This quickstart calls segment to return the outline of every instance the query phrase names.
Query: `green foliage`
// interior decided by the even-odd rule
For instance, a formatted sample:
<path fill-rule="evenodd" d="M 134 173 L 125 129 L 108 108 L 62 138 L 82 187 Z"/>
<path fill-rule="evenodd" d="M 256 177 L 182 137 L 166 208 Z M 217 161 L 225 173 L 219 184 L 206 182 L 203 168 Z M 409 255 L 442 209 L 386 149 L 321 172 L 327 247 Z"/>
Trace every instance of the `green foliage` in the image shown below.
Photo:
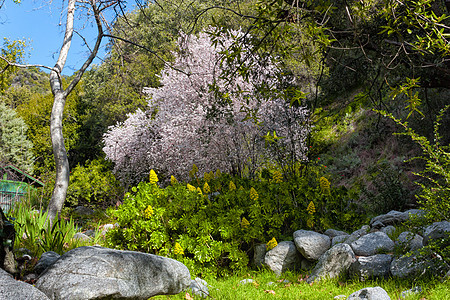
<path fill-rule="evenodd" d="M 50 119 L 53 103 L 53 94 L 48 94 L 42 95 L 37 93 L 33 93 L 29 100 L 23 103 L 17 107 L 17 111 L 28 126 L 27 136 L 33 143 L 33 153 L 35 157 L 35 169 L 34 173 L 37 175 L 42 175 L 53 170 L 55 165 L 54 160 L 50 132 Z M 81 92 L 78 87 L 67 99 L 63 117 L 63 134 L 65 138 L 65 146 L 68 152 L 69 158 L 69 162 L 71 162 L 71 151 L 79 141 L 79 116 L 77 110 L 77 93 Z"/>
<path fill-rule="evenodd" d="M 434 139 L 432 143 L 425 137 L 417 134 L 414 130 L 410 128 L 407 122 L 403 122 L 392 115 L 385 112 L 379 112 L 395 121 L 394 122 L 403 127 L 404 132 L 398 134 L 409 136 L 413 141 L 419 145 L 422 151 L 422 156 L 411 158 L 425 161 L 425 168 L 421 171 L 414 174 L 426 180 L 425 183 L 417 182 L 422 189 L 418 197 L 418 201 L 421 206 L 426 212 L 426 218 L 429 223 L 450 219 L 450 160 L 449 145 L 441 144 L 441 136 L 439 132 L 439 128 L 443 117 L 450 107 L 448 104 L 437 116 L 434 127 Z"/>
<path fill-rule="evenodd" d="M 450 160 L 449 145 L 442 144 L 441 136 L 439 132 L 440 126 L 444 115 L 450 107 L 450 105 L 446 105 L 436 117 L 434 125 L 434 138 L 432 143 L 425 137 L 418 134 L 410 128 L 407 122 L 403 122 L 392 115 L 381 111 L 380 113 L 390 118 L 397 124 L 403 127 L 404 132 L 398 134 L 409 136 L 415 142 L 420 146 L 423 155 L 411 159 L 423 160 L 425 163 L 423 170 L 414 174 L 421 177 L 426 181 L 417 183 L 421 188 L 421 192 L 416 196 L 421 207 L 426 212 L 422 215 L 417 215 L 411 218 L 407 225 L 415 232 L 424 227 L 435 222 L 442 221 L 450 219 Z M 426 260 L 435 258 L 435 253 L 439 254 L 447 263 L 450 262 L 450 234 L 446 237 L 441 239 L 431 240 L 429 244 L 419 251 L 420 256 Z"/>
<path fill-rule="evenodd" d="M 312 228 L 318 230 L 334 227 L 346 229 L 358 226 L 366 220 L 358 215 L 345 188 L 327 187 L 319 184 L 319 167 L 309 171 L 304 166 L 303 176 L 285 183 L 277 170 L 267 178 L 262 178 L 258 181 L 233 177 L 226 174 L 213 176 L 209 174 L 204 178 L 194 177 L 194 181 L 186 185 L 172 180 L 172 185 L 162 189 L 154 183 L 141 183 L 127 194 L 122 205 L 116 210 L 111 210 L 110 214 L 116 219 L 119 226 L 107 233 L 107 246 L 123 249 L 135 250 L 173 257 L 185 263 L 193 274 L 210 274 L 223 275 L 233 272 L 245 270 L 252 254 L 254 245 L 267 242 L 274 238 L 281 239 L 289 239 L 294 231 L 306 227 L 309 212 L 306 206 L 314 200 L 315 208 L 314 215 L 316 222 Z"/>
<path fill-rule="evenodd" d="M 12 163 L 16 165 L 20 168 L 28 172 L 32 172 L 33 168 L 33 162 L 34 158 L 31 150 L 33 146 L 30 140 L 27 139 L 26 133 L 28 128 L 23 119 L 12 109 L 8 107 L 3 103 L 0 102 L 0 161 Z"/>
<path fill-rule="evenodd" d="M 16 248 L 24 247 L 30 250 L 36 257 L 40 257 L 43 252 L 50 251 L 54 251 L 61 254 L 71 249 L 76 248 L 80 244 L 76 241 L 72 240 L 78 229 L 72 219 L 66 220 L 62 219 L 55 222 L 52 226 L 47 221 L 47 213 L 34 209 L 27 202 L 19 202 L 10 213 L 9 216 L 13 218 L 16 232 L 16 238 L 14 244 Z"/>
<path fill-rule="evenodd" d="M 382 159 L 375 164 L 369 167 L 368 172 L 367 186 L 363 188 L 363 193 L 367 198 L 364 203 L 368 207 L 368 211 L 378 214 L 385 213 L 394 210 L 403 211 L 408 201 L 411 197 L 411 193 L 403 183 L 406 181 L 405 176 L 400 168 L 396 166 L 390 161 L 386 159 Z"/>
<path fill-rule="evenodd" d="M 24 54 L 24 49 L 26 45 L 24 41 L 20 40 L 15 41 L 11 41 L 7 38 L 4 38 L 3 45 L 0 52 L 2 57 L 10 63 L 20 63 L 22 58 Z M 8 87 L 10 83 L 12 76 L 16 71 L 16 67 L 8 65 L 4 60 L 0 60 L 0 94 L 3 94 Z"/>
<path fill-rule="evenodd" d="M 115 204 L 123 196 L 122 189 L 112 173 L 108 168 L 108 163 L 102 159 L 97 159 L 92 161 L 86 161 L 85 166 L 79 165 L 72 169 L 70 179 L 66 201 L 67 204 L 73 206 L 88 204 L 99 206 L 109 206 Z"/>

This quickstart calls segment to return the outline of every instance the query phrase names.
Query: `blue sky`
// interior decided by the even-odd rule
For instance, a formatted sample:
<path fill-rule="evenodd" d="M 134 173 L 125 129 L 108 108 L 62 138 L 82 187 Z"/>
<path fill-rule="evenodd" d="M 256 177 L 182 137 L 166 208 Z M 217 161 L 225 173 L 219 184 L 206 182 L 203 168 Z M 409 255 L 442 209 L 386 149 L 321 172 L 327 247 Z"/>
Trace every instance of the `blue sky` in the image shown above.
<path fill-rule="evenodd" d="M 61 1 L 52 1 L 51 5 L 46 1 L 22 0 L 20 4 L 16 4 L 11 0 L 6 0 L 0 10 L 0 36 L 2 45 L 5 37 L 11 40 L 24 39 L 28 42 L 27 55 L 24 62 L 31 64 L 40 64 L 53 67 L 58 57 L 58 51 L 62 43 L 64 36 L 64 26 L 59 26 L 58 23 L 65 24 L 65 15 L 61 15 Z M 83 40 L 76 35 L 74 35 L 67 61 L 63 71 L 64 75 L 71 75 L 75 70 L 81 66 L 89 54 Z M 89 25 L 80 32 L 91 46 L 95 44 L 96 28 Z M 104 48 L 107 42 L 105 39 L 102 43 L 102 50 L 99 56 L 102 57 L 105 55 Z M 101 60 L 95 59 L 94 64 L 100 64 Z M 74 24 L 82 27 L 84 21 Z"/>

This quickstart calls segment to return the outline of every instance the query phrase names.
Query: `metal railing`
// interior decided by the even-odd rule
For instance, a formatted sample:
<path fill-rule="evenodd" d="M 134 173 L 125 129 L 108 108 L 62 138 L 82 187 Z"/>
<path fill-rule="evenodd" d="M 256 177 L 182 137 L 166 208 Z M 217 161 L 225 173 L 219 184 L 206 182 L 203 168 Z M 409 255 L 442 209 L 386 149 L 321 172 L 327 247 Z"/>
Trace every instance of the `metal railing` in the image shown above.
<path fill-rule="evenodd" d="M 4 191 L 0 191 L 0 205 L 4 213 L 7 213 L 11 208 L 14 204 L 23 198 L 25 194 L 24 193 L 16 192 Z"/>

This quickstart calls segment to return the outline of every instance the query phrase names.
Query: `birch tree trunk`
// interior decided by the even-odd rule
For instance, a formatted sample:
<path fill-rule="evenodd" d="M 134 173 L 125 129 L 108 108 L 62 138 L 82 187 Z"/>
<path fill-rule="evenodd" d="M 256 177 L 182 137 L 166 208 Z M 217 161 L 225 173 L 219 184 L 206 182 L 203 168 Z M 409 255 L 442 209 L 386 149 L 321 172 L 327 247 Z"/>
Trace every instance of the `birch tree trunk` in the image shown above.
<path fill-rule="evenodd" d="M 50 123 L 50 128 L 53 152 L 55 161 L 56 173 L 55 186 L 48 207 L 48 218 L 51 224 L 62 209 L 66 198 L 69 181 L 69 166 L 66 148 L 65 147 L 63 133 L 63 116 L 64 108 L 67 97 L 80 80 L 82 76 L 97 54 L 103 35 L 103 30 L 100 16 L 100 12 L 97 6 L 96 0 L 89 1 L 97 25 L 98 33 L 95 45 L 89 57 L 78 71 L 74 79 L 69 83 L 68 87 L 64 90 L 62 84 L 61 73 L 66 62 L 71 43 L 74 30 L 74 19 L 76 4 L 76 0 L 69 0 L 67 6 L 67 17 L 65 33 L 63 44 L 60 50 L 58 59 L 50 74 L 50 84 L 54 99 Z"/>

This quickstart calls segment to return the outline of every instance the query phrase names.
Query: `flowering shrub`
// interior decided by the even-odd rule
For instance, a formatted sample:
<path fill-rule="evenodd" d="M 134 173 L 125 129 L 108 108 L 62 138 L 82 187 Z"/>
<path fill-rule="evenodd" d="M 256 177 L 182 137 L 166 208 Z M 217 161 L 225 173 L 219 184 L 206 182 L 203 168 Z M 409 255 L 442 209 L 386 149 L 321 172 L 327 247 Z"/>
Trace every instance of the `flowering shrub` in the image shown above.
<path fill-rule="evenodd" d="M 123 181 L 141 181 L 151 168 L 167 175 L 173 175 L 180 180 L 187 180 L 186 175 L 195 162 L 198 171 L 190 174 L 198 178 L 197 174 L 219 169 L 241 175 L 246 174 L 253 175 L 257 169 L 269 161 L 275 159 L 275 154 L 283 156 L 276 161 L 286 160 L 293 161 L 305 159 L 305 139 L 309 129 L 304 124 L 307 119 L 307 110 L 302 107 L 290 106 L 288 99 L 271 99 L 257 87 L 263 85 L 275 89 L 278 82 L 275 75 L 278 71 L 269 59 L 265 59 L 266 65 L 259 70 L 258 75 L 249 82 L 238 76 L 231 83 L 221 78 L 220 52 L 226 50 L 233 40 L 225 36 L 215 41 L 215 48 L 207 33 L 201 33 L 197 36 L 184 34 L 179 40 L 180 54 L 175 54 L 174 69 L 166 67 L 161 74 L 162 87 L 144 89 L 149 96 L 147 111 L 139 111 L 129 115 L 127 120 L 110 128 L 104 137 L 104 151 L 109 159 L 115 163 L 115 170 Z M 264 137 L 267 132 L 275 132 L 279 137 L 276 141 L 266 145 Z M 243 35 L 239 31 L 229 33 L 236 36 Z"/>
<path fill-rule="evenodd" d="M 356 216 L 357 212 L 352 210 L 345 191 L 330 187 L 330 194 L 324 195 L 321 191 L 318 174 L 310 171 L 296 181 L 273 182 L 272 177 L 267 180 L 252 180 L 235 177 L 223 173 L 212 177 L 208 175 L 208 182 L 203 179 L 194 179 L 189 184 L 173 182 L 164 189 L 155 184 L 142 182 L 127 194 L 122 205 L 116 210 L 110 212 L 120 226 L 107 233 L 107 246 L 116 248 L 140 251 L 173 257 L 183 262 L 190 270 L 193 275 L 203 274 L 222 275 L 247 268 L 248 262 L 255 245 L 271 241 L 268 246 L 276 246 L 276 239 L 291 236 L 294 231 L 309 226 L 308 220 L 313 217 L 313 228 L 321 230 L 331 227 L 341 229 L 351 229 L 360 225 L 354 221 L 362 219 Z"/>

